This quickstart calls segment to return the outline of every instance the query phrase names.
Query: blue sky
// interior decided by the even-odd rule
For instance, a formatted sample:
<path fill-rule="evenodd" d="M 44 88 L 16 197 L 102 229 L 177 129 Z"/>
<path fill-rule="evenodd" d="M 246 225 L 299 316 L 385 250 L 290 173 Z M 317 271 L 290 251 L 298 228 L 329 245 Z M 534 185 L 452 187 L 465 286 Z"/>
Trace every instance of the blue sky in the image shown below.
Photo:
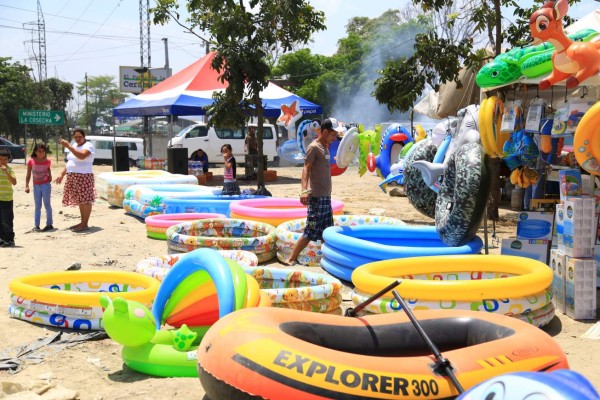
<path fill-rule="evenodd" d="M 45 20 L 46 32 L 47 76 L 75 83 L 83 80 L 86 72 L 88 76 L 103 75 L 118 75 L 118 66 L 136 66 L 140 65 L 139 24 L 139 9 L 137 0 L 40 0 Z M 312 4 L 326 14 L 327 31 L 316 34 L 310 48 L 315 53 L 330 55 L 335 52 L 338 39 L 345 36 L 345 27 L 349 19 L 355 16 L 377 17 L 390 8 L 401 8 L 407 0 L 377 0 L 367 3 L 363 0 L 311 0 Z M 29 65 L 32 52 L 32 35 L 29 26 L 37 21 L 37 0 L 0 0 L 0 57 L 11 56 L 13 60 Z M 165 51 L 163 37 L 168 38 L 169 64 L 175 73 L 204 55 L 204 46 L 193 35 L 184 33 L 175 23 L 164 26 L 151 26 L 151 67 L 162 67 L 165 63 Z"/>

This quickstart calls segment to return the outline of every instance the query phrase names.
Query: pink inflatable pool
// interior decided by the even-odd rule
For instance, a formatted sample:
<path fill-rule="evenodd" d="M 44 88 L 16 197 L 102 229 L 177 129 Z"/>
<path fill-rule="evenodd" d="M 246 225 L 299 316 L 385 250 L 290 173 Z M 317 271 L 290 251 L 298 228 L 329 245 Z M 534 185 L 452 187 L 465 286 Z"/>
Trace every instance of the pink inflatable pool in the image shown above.
<path fill-rule="evenodd" d="M 166 240 L 166 230 L 171 226 L 184 222 L 194 220 L 216 218 L 226 218 L 226 215 L 215 213 L 177 213 L 173 214 L 164 214 L 152 215 L 145 218 L 147 232 L 147 236 L 155 239 Z"/>
<path fill-rule="evenodd" d="M 301 203 L 299 199 L 279 198 L 268 198 L 252 199 L 235 201 L 230 204 L 231 218 L 243 219 L 257 221 L 269 224 L 276 227 L 282 223 L 295 219 L 307 217 L 307 207 Z M 339 215 L 343 214 L 344 203 L 338 200 L 332 200 L 333 215 Z"/>

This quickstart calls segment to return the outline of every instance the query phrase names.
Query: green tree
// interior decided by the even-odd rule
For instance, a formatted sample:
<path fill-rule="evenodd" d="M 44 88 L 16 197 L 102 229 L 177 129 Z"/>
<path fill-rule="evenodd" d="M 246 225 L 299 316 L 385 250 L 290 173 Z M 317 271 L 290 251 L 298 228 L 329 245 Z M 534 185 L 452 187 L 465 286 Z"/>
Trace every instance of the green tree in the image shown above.
<path fill-rule="evenodd" d="M 85 96 L 87 90 L 87 104 L 85 104 L 83 110 L 80 110 L 78 117 L 78 125 L 89 126 L 93 133 L 96 129 L 96 121 L 101 120 L 110 125 L 112 118 L 112 109 L 118 104 L 123 102 L 127 95 L 120 93 L 118 86 L 114 81 L 115 77 L 108 75 L 102 75 L 100 76 L 92 76 L 88 77 L 86 87 L 86 81 L 81 81 L 77 83 L 77 91 L 80 96 Z"/>
<path fill-rule="evenodd" d="M 30 75 L 30 68 L 17 62 L 11 63 L 11 57 L 0 57 L 0 133 L 4 136 L 9 136 L 12 141 L 19 141 L 20 133 L 24 132 L 23 126 L 18 124 L 18 113 L 19 109 L 30 109 L 34 108 L 36 97 L 36 85 Z"/>
<path fill-rule="evenodd" d="M 210 111 L 212 122 L 217 125 L 233 122 L 237 122 L 250 112 L 258 118 L 258 142 L 259 158 L 258 189 L 265 192 L 263 166 L 263 135 L 264 111 L 259 92 L 268 85 L 271 74 L 268 53 L 276 44 L 282 52 L 288 52 L 299 43 L 308 43 L 313 32 L 324 29 L 324 13 L 314 9 L 307 0 L 236 0 L 195 0 L 187 3 L 189 17 L 186 22 L 191 32 L 198 30 L 208 33 L 212 47 L 216 52 L 212 65 L 220 74 L 220 80 L 228 82 L 228 86 L 224 93 L 215 97 L 216 104 Z M 179 21 L 177 11 L 179 6 L 177 0 L 157 0 L 157 6 L 153 11 L 155 23 L 164 23 L 173 18 Z"/>
<path fill-rule="evenodd" d="M 44 105 L 43 109 L 59 110 L 65 113 L 66 118 L 68 118 L 66 111 L 67 104 L 73 97 L 74 84 L 68 82 L 64 82 L 56 78 L 50 78 L 37 84 L 38 86 L 38 93 L 44 94 L 40 96 L 43 100 Z M 49 129 L 58 132 L 64 131 L 66 123 L 63 126 L 50 128 L 48 127 L 41 127 L 40 133 L 43 143 L 48 143 L 48 139 L 47 134 Z"/>

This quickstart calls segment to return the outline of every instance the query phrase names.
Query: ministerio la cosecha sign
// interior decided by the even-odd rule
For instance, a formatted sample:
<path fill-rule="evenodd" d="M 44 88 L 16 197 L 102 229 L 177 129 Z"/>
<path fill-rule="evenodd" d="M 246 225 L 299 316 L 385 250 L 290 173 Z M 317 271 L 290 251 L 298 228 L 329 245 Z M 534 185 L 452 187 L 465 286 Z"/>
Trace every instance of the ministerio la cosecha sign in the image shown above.
<path fill-rule="evenodd" d="M 161 68 L 151 68 L 143 73 L 136 72 L 141 68 L 137 67 L 125 66 L 119 66 L 119 77 L 120 93 L 133 93 L 138 94 L 147 89 L 167 79 L 171 74 L 171 69 Z"/>
<path fill-rule="evenodd" d="M 63 111 L 49 110 L 36 110 L 20 109 L 18 114 L 19 120 L 19 124 L 40 125 L 64 125 L 64 115 Z"/>

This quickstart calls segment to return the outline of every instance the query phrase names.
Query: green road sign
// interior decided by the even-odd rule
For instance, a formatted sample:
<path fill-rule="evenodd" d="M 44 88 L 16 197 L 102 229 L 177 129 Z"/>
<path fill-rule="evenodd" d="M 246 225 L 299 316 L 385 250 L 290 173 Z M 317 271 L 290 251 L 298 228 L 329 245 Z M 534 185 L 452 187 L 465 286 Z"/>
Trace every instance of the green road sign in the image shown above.
<path fill-rule="evenodd" d="M 64 125 L 64 115 L 63 111 L 47 110 L 35 110 L 19 109 L 19 124 L 44 125 Z"/>

